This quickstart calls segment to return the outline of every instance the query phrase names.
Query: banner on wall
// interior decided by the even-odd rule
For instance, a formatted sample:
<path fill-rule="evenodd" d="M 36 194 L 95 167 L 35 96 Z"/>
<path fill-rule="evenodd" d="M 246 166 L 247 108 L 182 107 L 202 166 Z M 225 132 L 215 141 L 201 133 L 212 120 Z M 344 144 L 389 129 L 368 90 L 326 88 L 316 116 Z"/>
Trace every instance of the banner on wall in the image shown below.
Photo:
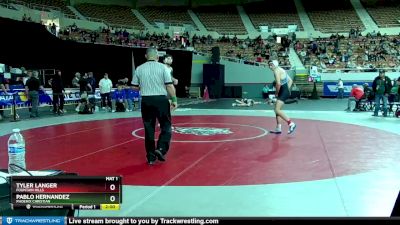
<path fill-rule="evenodd" d="M 323 87 L 323 96 L 336 96 L 338 95 L 338 91 L 337 82 L 324 82 Z M 349 96 L 353 85 L 356 84 L 361 86 L 366 83 L 368 83 L 370 88 L 372 88 L 372 82 L 348 82 L 344 82 L 344 96 Z"/>
<path fill-rule="evenodd" d="M 264 33 L 268 33 L 269 31 L 269 26 L 259 26 L 261 32 Z"/>
<path fill-rule="evenodd" d="M 12 107 L 13 103 L 13 96 L 15 96 L 15 101 L 17 108 L 26 107 L 30 106 L 30 102 L 27 97 L 24 89 L 13 89 L 6 94 L 2 91 L 0 91 L 0 106 L 7 108 Z M 80 99 L 80 93 L 79 89 L 70 89 L 66 88 L 64 96 L 65 104 L 78 102 Z M 52 105 L 52 99 L 53 93 L 51 89 L 46 89 L 43 91 L 39 91 L 39 102 L 40 106 L 48 105 Z M 97 88 L 94 95 L 95 99 L 101 99 L 100 90 Z"/>
<path fill-rule="evenodd" d="M 273 28 L 272 27 L 271 32 L 276 34 L 277 35 L 284 35 L 289 33 L 289 32 L 288 28 Z"/>

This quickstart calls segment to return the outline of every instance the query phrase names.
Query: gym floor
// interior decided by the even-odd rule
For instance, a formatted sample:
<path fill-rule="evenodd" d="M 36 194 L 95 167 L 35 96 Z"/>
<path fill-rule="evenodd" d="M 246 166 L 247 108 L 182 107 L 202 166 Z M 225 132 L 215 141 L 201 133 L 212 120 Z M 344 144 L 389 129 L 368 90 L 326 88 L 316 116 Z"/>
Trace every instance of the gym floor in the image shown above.
<path fill-rule="evenodd" d="M 300 100 L 298 104 L 284 105 L 286 112 L 298 126 L 294 134 L 287 135 L 287 126 L 283 124 L 283 133 L 279 135 L 268 133 L 276 126 L 272 106 L 264 104 L 251 107 L 232 107 L 233 99 L 223 99 L 206 102 L 186 99 L 180 108 L 173 113 L 173 138 L 170 151 L 164 163 L 158 162 L 152 166 L 146 165 L 142 124 L 139 112 L 111 113 L 100 112 L 90 115 L 79 115 L 71 112 L 61 117 L 44 114 L 40 119 L 24 120 L 14 123 L 3 120 L 0 124 L 0 168 L 7 168 L 7 140 L 12 128 L 20 128 L 26 140 L 27 156 L 27 169 L 32 170 L 58 169 L 86 176 L 99 175 L 104 176 L 119 175 L 123 176 L 123 203 L 120 211 L 79 211 L 79 216 L 148 216 L 261 217 L 385 217 L 390 215 L 400 188 L 400 150 L 398 146 L 400 134 L 400 119 L 393 117 L 372 117 L 372 112 L 345 112 L 347 99 Z"/>

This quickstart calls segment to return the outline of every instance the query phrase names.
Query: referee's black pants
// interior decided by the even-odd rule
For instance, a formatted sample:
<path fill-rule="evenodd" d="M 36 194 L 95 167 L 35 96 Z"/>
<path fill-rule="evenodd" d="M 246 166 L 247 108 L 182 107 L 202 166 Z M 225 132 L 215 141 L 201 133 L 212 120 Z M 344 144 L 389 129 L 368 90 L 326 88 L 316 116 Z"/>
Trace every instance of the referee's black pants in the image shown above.
<path fill-rule="evenodd" d="M 53 107 L 53 112 L 57 113 L 58 112 L 60 111 L 58 110 L 63 110 L 64 104 L 64 95 L 61 91 L 61 93 L 55 92 L 53 92 L 53 103 L 52 101 Z"/>
<path fill-rule="evenodd" d="M 157 149 L 161 151 L 164 155 L 168 152 L 170 144 L 171 138 L 171 119 L 170 104 L 166 96 L 142 96 L 141 111 L 145 132 L 145 146 L 147 154 L 147 160 L 152 161 L 156 160 L 155 151 Z M 157 142 L 157 146 L 155 146 L 155 136 L 156 118 L 159 122 L 161 131 Z"/>

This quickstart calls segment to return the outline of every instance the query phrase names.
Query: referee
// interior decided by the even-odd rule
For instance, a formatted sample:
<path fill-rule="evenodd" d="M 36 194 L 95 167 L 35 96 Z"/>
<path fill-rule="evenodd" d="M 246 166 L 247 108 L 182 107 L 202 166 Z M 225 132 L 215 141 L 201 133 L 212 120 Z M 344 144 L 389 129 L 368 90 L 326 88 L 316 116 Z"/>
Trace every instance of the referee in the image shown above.
<path fill-rule="evenodd" d="M 146 54 L 147 62 L 137 67 L 132 82 L 133 86 L 140 88 L 142 98 L 141 111 L 145 132 L 145 144 L 147 161 L 149 165 L 154 164 L 156 160 L 165 161 L 165 156 L 169 149 L 171 138 L 171 109 L 174 110 L 178 105 L 171 75 L 164 64 L 158 62 L 158 51 L 154 48 L 148 48 Z M 155 133 L 156 119 L 159 120 L 161 132 L 158 139 L 157 146 L 155 146 Z M 171 106 L 168 100 L 167 95 L 171 96 Z"/>

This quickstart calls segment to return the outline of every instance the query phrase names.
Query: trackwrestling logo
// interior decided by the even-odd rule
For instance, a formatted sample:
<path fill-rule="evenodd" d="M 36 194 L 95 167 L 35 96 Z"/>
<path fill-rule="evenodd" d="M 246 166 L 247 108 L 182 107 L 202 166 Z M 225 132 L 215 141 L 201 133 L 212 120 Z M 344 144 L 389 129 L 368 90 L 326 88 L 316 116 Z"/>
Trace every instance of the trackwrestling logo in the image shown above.
<path fill-rule="evenodd" d="M 200 136 L 204 136 L 219 135 L 219 134 L 223 135 L 232 134 L 233 132 L 228 128 L 222 128 L 202 127 L 178 127 L 174 126 L 172 129 L 173 132 L 181 134 L 190 134 Z"/>
<path fill-rule="evenodd" d="M 57 217 L 59 216 L 53 217 L 34 217 L 36 216 L 31 217 L 25 216 L 21 216 L 23 217 L 7 217 L 5 221 L 5 222 L 7 222 L 2 224 L 7 224 L 12 225 L 10 224 L 17 225 L 31 225 L 36 224 L 41 225 L 46 224 L 59 225 L 63 225 L 64 223 L 64 217 Z"/>

